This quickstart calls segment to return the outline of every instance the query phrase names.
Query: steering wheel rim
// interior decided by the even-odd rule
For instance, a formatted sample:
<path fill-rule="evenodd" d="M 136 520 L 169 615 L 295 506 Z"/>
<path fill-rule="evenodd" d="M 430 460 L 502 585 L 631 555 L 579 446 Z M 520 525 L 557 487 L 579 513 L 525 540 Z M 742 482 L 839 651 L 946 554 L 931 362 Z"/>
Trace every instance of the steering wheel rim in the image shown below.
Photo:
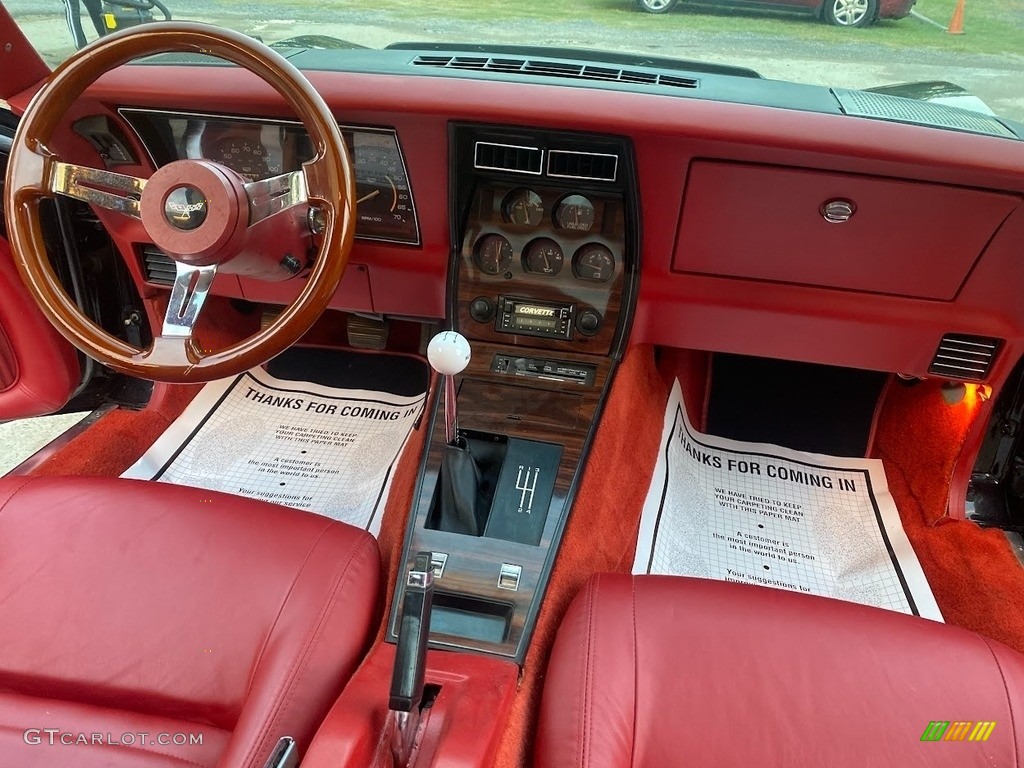
<path fill-rule="evenodd" d="M 354 236 L 354 170 L 339 128 L 324 100 L 294 66 L 269 48 L 241 34 L 198 23 L 170 22 L 130 29 L 98 40 L 64 62 L 32 99 L 19 124 L 9 161 L 5 197 L 10 243 L 18 271 L 37 304 L 60 333 L 82 352 L 115 370 L 151 380 L 171 382 L 201 382 L 236 375 L 274 357 L 300 338 L 327 307 L 345 271 Z M 65 293 L 46 255 L 39 215 L 39 202 L 54 193 L 54 176 L 70 168 L 46 147 L 54 131 L 73 102 L 104 73 L 137 58 L 168 52 L 190 52 L 215 56 L 251 71 L 282 95 L 302 121 L 317 155 L 301 171 L 306 201 L 317 206 L 322 214 L 319 249 L 306 282 L 296 299 L 266 328 L 224 349 L 213 353 L 200 349 L 191 333 L 194 321 L 186 334 L 174 333 L 157 335 L 149 349 L 139 350 L 96 326 Z M 173 257 L 177 261 L 179 280 L 189 259 Z M 216 269 L 199 278 L 208 290 Z M 193 308 L 196 317 L 201 309 L 205 290 Z M 111 178 L 119 175 L 95 171 Z M 139 186 L 145 206 L 145 190 Z"/>

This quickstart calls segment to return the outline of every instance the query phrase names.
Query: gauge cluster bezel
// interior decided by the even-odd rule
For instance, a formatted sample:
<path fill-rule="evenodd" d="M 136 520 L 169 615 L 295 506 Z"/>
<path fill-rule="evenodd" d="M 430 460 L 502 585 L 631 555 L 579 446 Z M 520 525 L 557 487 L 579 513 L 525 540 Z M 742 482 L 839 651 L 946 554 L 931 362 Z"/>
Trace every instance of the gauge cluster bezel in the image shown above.
<path fill-rule="evenodd" d="M 377 136 L 391 137 L 401 177 L 397 184 L 386 175 L 390 181 L 394 197 L 391 203 L 404 207 L 399 220 L 393 210 L 389 210 L 399 223 L 395 225 L 378 224 L 368 217 L 361 217 L 357 205 L 357 213 L 355 237 L 360 240 L 412 246 L 421 246 L 421 233 L 412 185 L 405 157 L 397 131 L 391 127 L 339 124 L 348 148 L 352 151 L 356 174 L 357 197 L 365 178 L 361 176 L 358 141 L 360 137 Z M 135 133 L 155 168 L 183 158 L 182 151 L 173 140 L 169 140 L 171 119 L 205 120 L 235 127 L 239 135 L 252 136 L 253 129 L 280 126 L 303 131 L 300 121 L 208 112 L 168 111 L 122 106 L 118 111 L 121 117 Z M 132 116 L 142 116 L 154 126 L 162 124 L 163 130 L 148 130 L 137 122 Z M 282 172 L 298 170 L 303 160 L 297 154 Z M 375 198 L 381 194 L 375 189 Z"/>
<path fill-rule="evenodd" d="M 454 326 L 472 340 L 484 343 L 618 357 L 628 334 L 636 294 L 639 253 L 638 209 L 633 150 L 628 138 L 562 131 L 451 123 L 449 129 L 452 176 L 450 181 L 452 234 L 458 249 L 450 270 L 449 307 Z M 498 153 L 489 165 L 478 162 L 476 148 L 484 143 L 494 147 L 529 147 L 542 156 L 559 149 L 585 156 L 597 154 L 617 156 L 620 172 L 611 179 L 584 175 L 600 165 L 578 165 L 579 173 L 559 177 L 518 166 L 522 152 Z M 511 297 L 550 306 L 568 307 L 572 321 L 565 335 L 530 330 L 508 321 L 501 312 Z M 499 238 L 505 244 L 499 264 L 496 245 L 486 255 L 478 244 Z M 488 167 L 505 163 L 507 168 Z"/>

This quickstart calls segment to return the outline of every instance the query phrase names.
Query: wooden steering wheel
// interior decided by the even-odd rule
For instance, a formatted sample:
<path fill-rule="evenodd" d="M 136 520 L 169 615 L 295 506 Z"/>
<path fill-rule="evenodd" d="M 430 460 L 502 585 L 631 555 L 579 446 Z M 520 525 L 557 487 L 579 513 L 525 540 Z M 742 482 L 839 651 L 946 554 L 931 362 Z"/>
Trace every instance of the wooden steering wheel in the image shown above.
<path fill-rule="evenodd" d="M 30 293 L 57 330 L 82 352 L 122 373 L 158 381 L 199 383 L 237 374 L 278 355 L 301 337 L 326 308 L 345 271 L 354 235 L 354 172 L 341 133 L 327 105 L 302 74 L 279 54 L 241 34 L 201 24 L 171 22 L 144 26 L 106 37 L 77 53 L 60 66 L 32 100 L 19 124 L 10 158 L 4 200 L 15 262 Z M 46 148 L 56 128 L 75 100 L 103 73 L 137 58 L 167 52 L 189 52 L 213 55 L 248 69 L 276 89 L 300 117 L 316 154 L 297 171 L 250 183 L 232 170 L 207 160 L 182 159 L 161 167 L 148 180 L 64 162 Z M 39 202 L 55 193 L 71 197 L 139 219 L 151 240 L 174 260 L 176 272 L 161 331 L 148 349 L 138 349 L 112 336 L 92 322 L 66 294 L 48 260 L 39 214 Z M 310 213 L 316 209 L 320 245 L 307 280 L 297 298 L 267 328 L 223 350 L 202 351 L 193 338 L 194 327 L 219 267 L 226 271 L 245 271 L 237 265 L 261 249 L 271 233 L 287 230 L 308 245 Z M 294 273 L 300 264 L 293 259 L 287 266 Z M 281 260 L 280 251 L 263 258 Z"/>

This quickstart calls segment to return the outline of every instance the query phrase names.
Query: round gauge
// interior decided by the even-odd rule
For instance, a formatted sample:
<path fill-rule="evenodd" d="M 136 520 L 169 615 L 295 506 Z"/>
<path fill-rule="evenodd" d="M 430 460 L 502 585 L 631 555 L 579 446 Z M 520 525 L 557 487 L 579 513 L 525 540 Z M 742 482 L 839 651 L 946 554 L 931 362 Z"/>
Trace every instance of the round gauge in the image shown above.
<path fill-rule="evenodd" d="M 481 271 L 490 275 L 497 275 L 507 271 L 511 265 L 512 257 L 512 247 L 508 240 L 498 234 L 489 234 L 478 239 L 474 247 L 474 260 Z"/>
<path fill-rule="evenodd" d="M 268 163 L 268 151 L 258 139 L 239 136 L 232 136 L 223 139 L 204 151 L 205 158 L 226 166 L 237 172 L 248 181 L 252 181 L 266 178 L 271 175 Z"/>
<path fill-rule="evenodd" d="M 599 282 L 605 282 L 613 276 L 615 268 L 615 259 L 610 249 L 600 243 L 589 243 L 579 248 L 574 255 L 572 262 L 573 273 L 578 279 Z"/>
<path fill-rule="evenodd" d="M 594 225 L 596 214 L 593 203 L 586 197 L 574 194 L 563 198 L 556 207 L 554 214 L 554 222 L 558 229 L 581 232 L 589 232 Z"/>
<path fill-rule="evenodd" d="M 502 213 L 506 220 L 514 224 L 536 226 L 540 224 L 544 217 L 544 207 L 541 197 L 531 190 L 525 188 L 512 191 L 505 197 L 502 203 Z"/>
<path fill-rule="evenodd" d="M 558 243 L 548 238 L 539 238 L 530 242 L 523 251 L 523 261 L 524 269 L 528 272 L 552 276 L 557 275 L 562 269 L 564 257 L 563 252 Z"/>

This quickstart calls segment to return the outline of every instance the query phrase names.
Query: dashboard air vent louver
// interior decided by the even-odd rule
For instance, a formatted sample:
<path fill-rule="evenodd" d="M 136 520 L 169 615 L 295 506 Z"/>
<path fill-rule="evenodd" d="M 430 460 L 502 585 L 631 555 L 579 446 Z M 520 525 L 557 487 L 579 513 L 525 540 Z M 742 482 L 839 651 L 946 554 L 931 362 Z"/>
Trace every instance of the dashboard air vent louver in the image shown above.
<path fill-rule="evenodd" d="M 967 381 L 983 381 L 987 376 L 997 353 L 1002 343 L 1000 339 L 960 334 L 946 334 L 941 341 L 929 369 L 930 374 Z"/>
<path fill-rule="evenodd" d="M 495 170 L 536 175 L 540 175 L 543 170 L 543 150 L 533 147 L 480 141 L 475 144 L 474 168 L 485 170 Z"/>
<path fill-rule="evenodd" d="M 535 76 L 610 82 L 618 82 L 642 85 L 692 89 L 700 86 L 696 78 L 665 74 L 652 70 L 627 69 L 545 59 L 525 59 L 475 56 L 419 55 L 412 61 L 413 65 L 441 68 L 512 73 Z"/>
<path fill-rule="evenodd" d="M 142 250 L 142 264 L 146 281 L 151 283 L 170 286 L 174 282 L 176 275 L 176 268 L 172 259 L 154 246 L 145 246 Z"/>
<path fill-rule="evenodd" d="M 613 154 L 559 150 L 549 150 L 547 171 L 548 176 L 560 178 L 592 180 L 615 182 L 617 175 L 618 156 Z"/>

